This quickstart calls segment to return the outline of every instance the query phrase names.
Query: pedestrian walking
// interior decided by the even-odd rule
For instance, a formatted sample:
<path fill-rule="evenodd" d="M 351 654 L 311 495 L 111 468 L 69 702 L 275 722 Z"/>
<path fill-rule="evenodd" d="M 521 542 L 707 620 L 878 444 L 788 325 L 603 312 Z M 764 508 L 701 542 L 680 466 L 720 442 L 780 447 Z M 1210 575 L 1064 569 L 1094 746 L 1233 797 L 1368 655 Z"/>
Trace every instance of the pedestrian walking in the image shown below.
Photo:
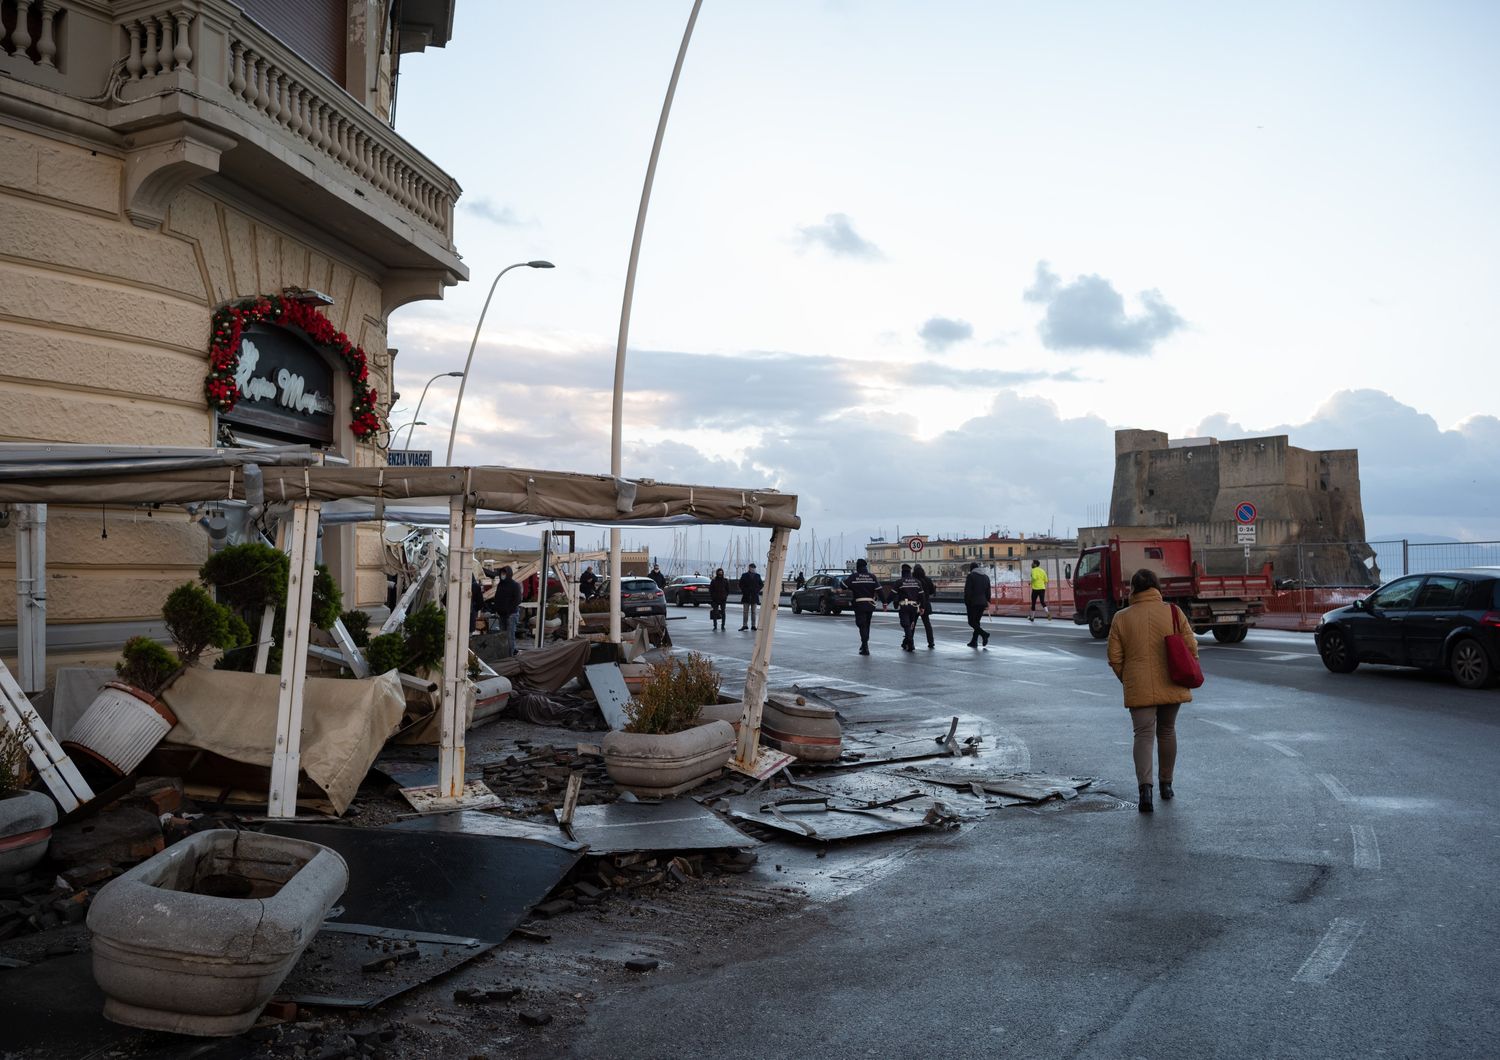
<path fill-rule="evenodd" d="M 739 581 L 742 605 L 742 624 L 740 630 L 756 630 L 757 613 L 761 598 L 761 594 L 764 583 L 762 577 L 757 573 L 755 564 L 751 563 Z"/>
<path fill-rule="evenodd" d="M 806 586 L 806 579 L 803 572 L 799 571 L 795 579 L 795 589 L 800 590 Z"/>
<path fill-rule="evenodd" d="M 980 640 L 986 648 L 990 636 L 981 626 L 981 619 L 989 607 L 991 598 L 991 583 L 989 577 L 981 571 L 979 563 L 973 562 L 965 581 L 964 592 L 964 600 L 967 613 L 968 624 L 974 633 L 967 645 L 971 648 L 978 647 Z"/>
<path fill-rule="evenodd" d="M 649 577 L 657 584 L 658 588 L 664 589 L 667 582 L 667 578 L 656 563 L 653 563 L 652 567 L 649 573 Z"/>
<path fill-rule="evenodd" d="M 868 644 L 871 621 L 880 587 L 878 580 L 869 573 L 866 559 L 858 559 L 856 563 L 855 573 L 847 579 L 846 585 L 851 592 L 853 609 L 860 640 L 859 654 L 869 656 Z"/>
<path fill-rule="evenodd" d="M 579 584 L 580 593 L 584 600 L 591 599 L 596 595 L 598 578 L 591 566 L 587 566 L 580 577 Z"/>
<path fill-rule="evenodd" d="M 727 601 L 729 593 L 729 584 L 724 575 L 723 568 L 717 568 L 709 586 L 710 614 L 713 631 L 719 631 L 727 629 L 726 621 Z"/>
<path fill-rule="evenodd" d="M 499 620 L 499 624 L 505 635 L 505 655 L 509 656 L 515 653 L 515 639 L 519 608 L 522 596 L 521 586 L 514 580 L 512 567 L 502 566 L 499 572 L 499 580 L 496 585 L 492 603 Z"/>
<path fill-rule="evenodd" d="M 912 574 L 922 586 L 923 597 L 919 612 L 919 616 L 927 637 L 927 647 L 931 649 L 935 648 L 935 642 L 931 620 L 933 601 L 936 591 L 936 587 L 933 581 L 927 575 L 922 565 L 918 564 L 913 567 Z"/>
<path fill-rule="evenodd" d="M 896 588 L 897 607 L 903 632 L 902 650 L 915 652 L 914 637 L 925 595 L 921 582 L 914 576 L 911 565 L 903 564 L 901 568 L 901 579 Z"/>
<path fill-rule="evenodd" d="M 1163 801 L 1174 798 L 1173 781 L 1177 752 L 1176 721 L 1181 703 L 1192 701 L 1192 691 L 1172 682 L 1164 639 L 1178 630 L 1185 631 L 1183 639 L 1194 657 L 1198 655 L 1197 642 L 1186 617 L 1176 605 L 1163 601 L 1156 573 L 1144 568 L 1132 576 L 1130 604 L 1116 614 L 1111 624 L 1107 648 L 1109 664 L 1123 685 L 1124 706 L 1130 710 L 1133 730 L 1133 757 L 1140 797 L 1138 808 L 1141 813 L 1153 812 L 1153 744 L 1160 773 L 1160 794 Z"/>
<path fill-rule="evenodd" d="M 1050 610 L 1047 603 L 1048 574 L 1038 560 L 1032 560 L 1030 575 L 1031 594 L 1028 621 L 1034 621 L 1035 612 L 1039 603 L 1046 619 L 1051 621 Z"/>

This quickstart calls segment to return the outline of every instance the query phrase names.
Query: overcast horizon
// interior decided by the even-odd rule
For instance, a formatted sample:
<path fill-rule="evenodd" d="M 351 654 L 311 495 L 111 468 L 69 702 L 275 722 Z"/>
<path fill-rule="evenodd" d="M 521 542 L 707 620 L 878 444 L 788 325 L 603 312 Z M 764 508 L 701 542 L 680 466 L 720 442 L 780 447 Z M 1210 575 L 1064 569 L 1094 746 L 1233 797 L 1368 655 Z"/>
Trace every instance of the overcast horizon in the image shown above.
<path fill-rule="evenodd" d="M 1273 4 L 1218 10 L 1183 4 L 1081 5 L 706 0 L 683 71 L 653 194 L 634 303 L 624 411 L 625 476 L 796 492 L 806 534 L 860 543 L 880 532 L 1070 532 L 1108 508 L 1117 427 L 1229 438 L 1284 433 L 1302 449 L 1358 448 L 1367 535 L 1500 539 L 1500 421 L 1493 413 L 1500 368 L 1482 315 L 1496 284 L 1497 70 L 1488 53 L 1500 22 L 1492 4 Z M 545 257 L 556 270 L 513 270 L 496 290 L 465 397 L 454 461 L 607 472 L 614 347 L 628 250 L 648 151 L 691 0 L 459 4 L 450 46 L 402 58 L 396 128 L 463 185 L 456 231 L 472 280 L 391 316 L 403 423 L 429 375 L 461 368 L 487 289 L 505 264 Z M 443 452 L 456 386 L 433 383 L 412 445 Z M 639 532 L 659 552 L 671 531 Z"/>

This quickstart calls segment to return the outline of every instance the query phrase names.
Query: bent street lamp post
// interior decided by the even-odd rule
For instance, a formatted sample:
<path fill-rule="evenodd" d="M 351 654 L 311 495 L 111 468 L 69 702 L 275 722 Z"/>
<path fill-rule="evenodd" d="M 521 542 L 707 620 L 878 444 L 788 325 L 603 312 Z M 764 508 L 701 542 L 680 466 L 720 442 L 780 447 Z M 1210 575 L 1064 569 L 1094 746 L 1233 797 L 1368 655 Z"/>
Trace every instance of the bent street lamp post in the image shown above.
<path fill-rule="evenodd" d="M 617 345 L 614 380 L 611 435 L 611 475 L 618 482 L 621 477 L 622 398 L 626 350 L 633 293 L 644 227 L 656 168 L 673 99 L 702 0 L 694 0 L 667 89 L 648 164 L 635 226 L 626 279 Z M 620 550 L 621 542 L 619 527 L 610 527 L 609 589 L 610 643 L 619 644 L 621 640 Z"/>
<path fill-rule="evenodd" d="M 550 269 L 555 267 L 551 262 L 539 260 L 512 264 L 501 270 L 492 283 L 483 306 L 467 356 L 453 415 L 445 462 L 445 466 L 451 466 L 457 423 L 466 385 L 479 335 L 491 300 L 501 278 L 512 269 L 523 267 L 542 269 Z"/>
<path fill-rule="evenodd" d="M 451 371 L 449 372 L 436 374 L 427 381 L 420 396 L 418 404 L 414 412 L 414 419 L 408 430 L 408 434 L 406 448 L 410 448 L 413 433 L 415 425 L 425 425 L 425 421 L 420 421 L 420 411 L 429 387 L 437 378 L 452 377 L 461 377 L 466 373 L 459 371 Z"/>

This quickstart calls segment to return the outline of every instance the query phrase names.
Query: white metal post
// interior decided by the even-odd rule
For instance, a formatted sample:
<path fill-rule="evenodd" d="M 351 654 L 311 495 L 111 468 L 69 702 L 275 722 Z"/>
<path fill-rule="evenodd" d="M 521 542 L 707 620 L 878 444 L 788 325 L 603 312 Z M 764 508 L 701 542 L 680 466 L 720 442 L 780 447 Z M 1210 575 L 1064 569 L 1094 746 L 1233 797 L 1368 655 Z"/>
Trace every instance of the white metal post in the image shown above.
<path fill-rule="evenodd" d="M 15 505 L 17 528 L 16 577 L 17 606 L 18 668 L 19 685 L 28 695 L 44 691 L 46 686 L 46 534 L 47 506 L 43 504 Z"/>
<path fill-rule="evenodd" d="M 267 815 L 272 818 L 295 816 L 300 765 L 300 748 L 310 626 L 312 615 L 312 594 L 316 571 L 316 552 L 321 502 L 302 500 L 293 502 L 290 536 L 290 558 L 276 731 Z"/>
<path fill-rule="evenodd" d="M 634 230 L 626 277 L 618 335 L 614 376 L 611 433 L 611 474 L 617 481 L 622 475 L 622 419 L 624 372 L 634 288 L 645 224 L 655 175 L 673 100 L 702 0 L 694 0 L 669 81 L 648 162 Z M 619 527 L 610 527 L 610 548 L 610 643 L 619 644 L 621 640 L 620 596 L 621 537 Z"/>
<path fill-rule="evenodd" d="M 746 678 L 744 697 L 744 708 L 738 735 L 735 765 L 744 770 L 750 770 L 757 759 L 762 716 L 782 579 L 788 548 L 789 530 L 778 527 L 771 534 L 765 582 L 759 618 L 759 630 Z"/>
<path fill-rule="evenodd" d="M 444 672 L 441 695 L 438 799 L 458 799 L 463 795 L 465 766 L 465 719 L 463 712 L 468 680 L 467 676 L 471 614 L 470 590 L 475 522 L 475 511 L 465 496 L 450 497 L 450 516 L 448 546 Z"/>

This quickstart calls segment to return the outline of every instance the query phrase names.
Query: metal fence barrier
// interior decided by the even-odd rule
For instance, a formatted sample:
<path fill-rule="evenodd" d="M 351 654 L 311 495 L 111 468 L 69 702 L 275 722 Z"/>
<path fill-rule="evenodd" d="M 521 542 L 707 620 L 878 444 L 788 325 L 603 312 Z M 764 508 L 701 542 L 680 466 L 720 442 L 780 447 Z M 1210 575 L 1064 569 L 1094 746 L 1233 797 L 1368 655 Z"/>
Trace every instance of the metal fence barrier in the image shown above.
<path fill-rule="evenodd" d="M 1256 573 L 1270 562 L 1275 590 L 1266 598 L 1266 612 L 1256 623 L 1261 628 L 1311 632 L 1324 613 L 1365 597 L 1378 585 L 1404 575 L 1480 566 L 1500 566 L 1500 541 L 1423 543 L 1406 540 L 1323 542 L 1284 545 L 1194 549 L 1194 558 L 1208 573 Z M 989 614 L 1014 617 L 1029 614 L 1030 590 L 1026 583 L 1003 582 L 993 585 Z M 1053 619 L 1071 620 L 1075 609 L 1071 585 L 1060 580 L 1048 585 L 1047 600 Z"/>

